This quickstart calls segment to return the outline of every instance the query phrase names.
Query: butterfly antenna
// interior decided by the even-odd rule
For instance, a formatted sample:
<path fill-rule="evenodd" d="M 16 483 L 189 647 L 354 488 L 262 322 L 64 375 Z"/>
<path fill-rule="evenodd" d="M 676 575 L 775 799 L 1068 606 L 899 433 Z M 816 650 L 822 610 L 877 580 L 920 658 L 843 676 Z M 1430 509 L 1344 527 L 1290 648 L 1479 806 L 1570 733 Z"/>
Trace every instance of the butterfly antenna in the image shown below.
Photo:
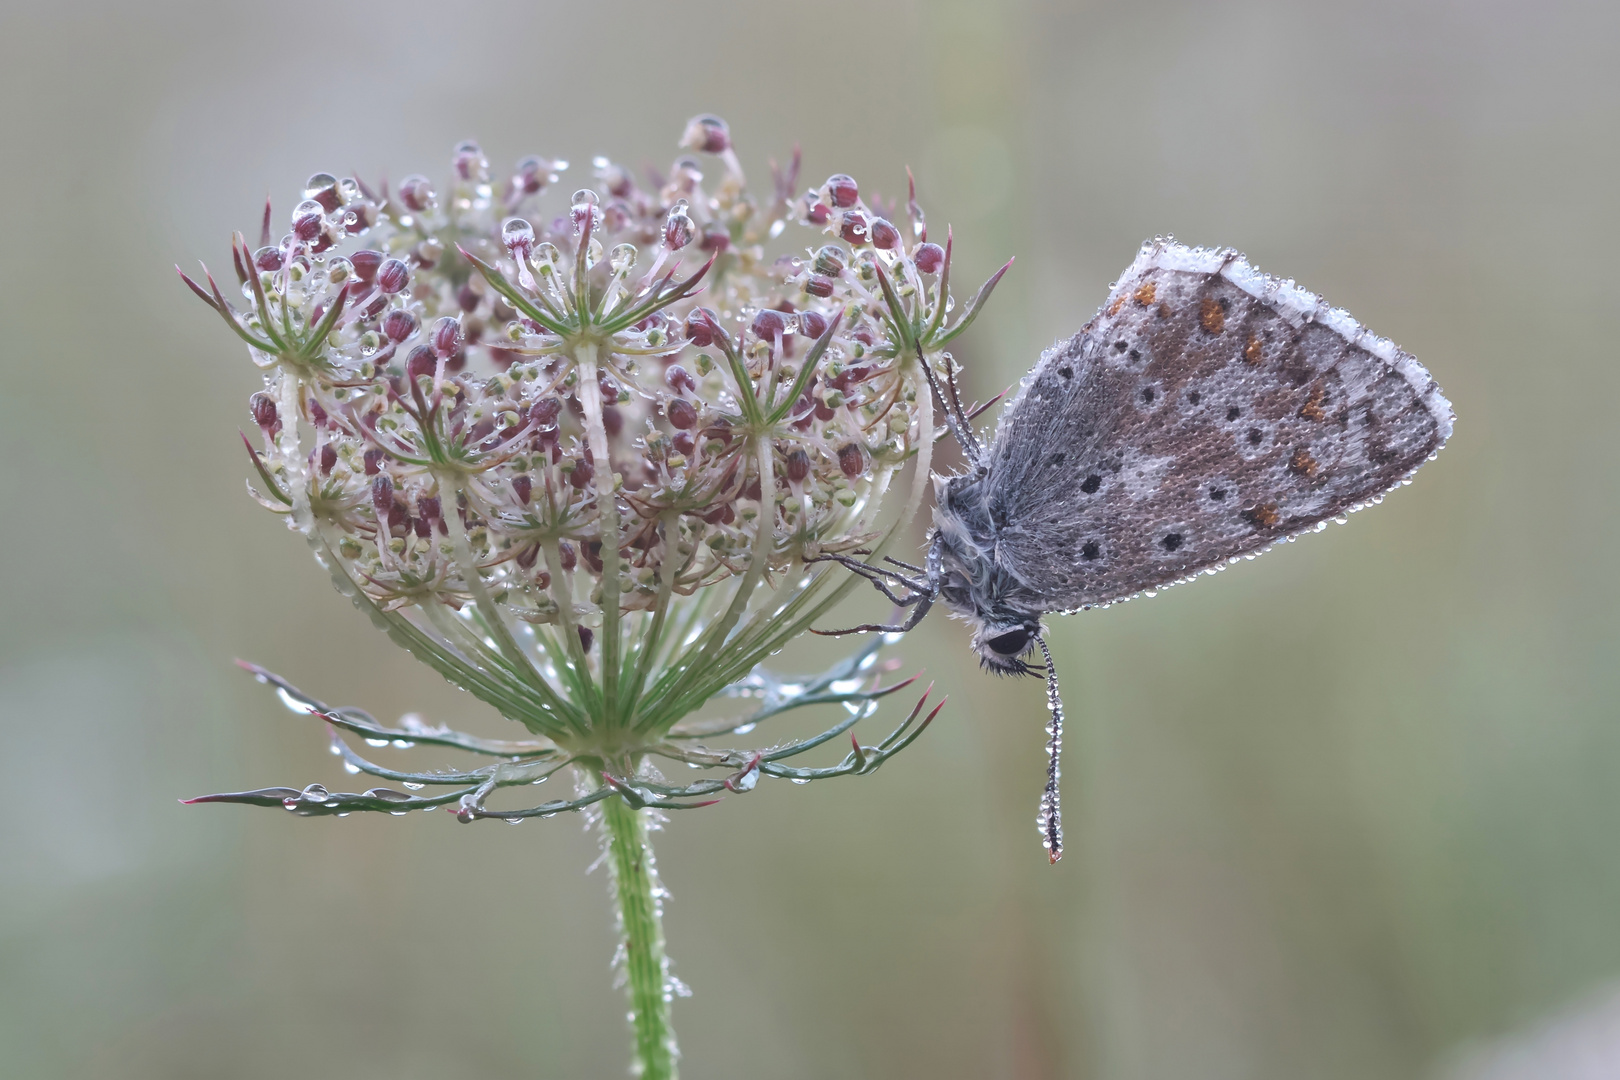
<path fill-rule="evenodd" d="M 1035 640 L 1044 655 L 1047 686 L 1047 701 L 1051 719 L 1047 729 L 1049 736 L 1047 751 L 1049 756 L 1046 784 L 1041 800 L 1037 821 L 1042 837 L 1042 844 L 1047 849 L 1050 863 L 1055 864 L 1062 856 L 1062 828 L 1059 789 L 1060 773 L 1060 758 L 1064 713 L 1057 675 L 1049 647 L 1042 637 L 1036 635 Z"/>
<path fill-rule="evenodd" d="M 918 358 L 933 395 L 944 415 L 947 426 L 971 464 L 978 468 L 982 460 L 982 449 L 969 423 L 962 411 L 959 398 L 955 392 L 955 381 L 951 369 L 953 362 L 948 354 L 944 354 L 951 391 L 949 397 L 941 386 L 939 380 L 925 356 L 919 343 L 916 347 Z"/>

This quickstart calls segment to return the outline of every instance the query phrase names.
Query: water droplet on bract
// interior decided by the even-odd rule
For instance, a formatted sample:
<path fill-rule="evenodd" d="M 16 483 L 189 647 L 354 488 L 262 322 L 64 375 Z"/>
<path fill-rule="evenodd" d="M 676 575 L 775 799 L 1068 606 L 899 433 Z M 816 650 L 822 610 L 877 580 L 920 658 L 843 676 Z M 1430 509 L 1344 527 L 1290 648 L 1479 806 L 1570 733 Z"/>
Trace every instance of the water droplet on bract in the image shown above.
<path fill-rule="evenodd" d="M 638 251 L 634 244 L 626 243 L 620 243 L 613 248 L 610 257 L 610 267 L 615 273 L 626 274 L 636 264 Z"/>
<path fill-rule="evenodd" d="M 406 749 L 414 748 L 417 745 L 412 741 L 400 739 L 396 739 L 391 743 L 395 748 Z"/>
<path fill-rule="evenodd" d="M 303 194 L 305 200 L 318 200 L 321 196 L 337 187 L 338 182 L 336 178 L 330 174 L 322 172 L 314 174 L 308 178 Z"/>
<path fill-rule="evenodd" d="M 403 781 L 402 786 L 409 790 L 422 790 L 425 786 L 425 784 L 407 781 Z"/>
<path fill-rule="evenodd" d="M 517 825 L 522 823 L 524 819 L 518 816 L 508 817 L 503 819 L 508 825 Z"/>
<path fill-rule="evenodd" d="M 365 741 L 368 746 L 375 747 L 385 747 L 389 745 L 389 740 L 385 739 L 366 738 Z"/>
<path fill-rule="evenodd" d="M 593 237 L 587 248 L 586 255 L 586 264 L 587 268 L 594 267 L 602 258 L 604 254 L 604 250 L 602 245 L 598 240 Z"/>
<path fill-rule="evenodd" d="M 502 241 L 509 249 L 520 245 L 526 249 L 534 244 L 535 234 L 532 226 L 526 219 L 513 217 L 507 220 L 502 227 Z"/>
<path fill-rule="evenodd" d="M 807 784 L 810 782 L 809 778 L 792 778 L 790 782 L 800 785 Z"/>
<path fill-rule="evenodd" d="M 362 771 L 360 767 L 350 762 L 344 761 L 343 766 L 345 772 L 351 775 L 357 775 Z"/>
<path fill-rule="evenodd" d="M 758 726 L 754 723 L 746 723 L 733 729 L 734 733 L 740 735 L 745 735 L 750 733 Z"/>
<path fill-rule="evenodd" d="M 285 688 L 277 687 L 277 693 L 285 707 L 295 713 L 302 715 L 308 715 L 314 711 L 310 706 L 297 700 Z"/>
<path fill-rule="evenodd" d="M 768 236 L 773 239 L 779 237 L 785 229 L 787 222 L 783 219 L 778 219 L 771 224 Z"/>
<path fill-rule="evenodd" d="M 321 784 L 311 784 L 302 790 L 301 799 L 307 802 L 318 802 L 323 803 L 330 797 L 330 793 Z"/>

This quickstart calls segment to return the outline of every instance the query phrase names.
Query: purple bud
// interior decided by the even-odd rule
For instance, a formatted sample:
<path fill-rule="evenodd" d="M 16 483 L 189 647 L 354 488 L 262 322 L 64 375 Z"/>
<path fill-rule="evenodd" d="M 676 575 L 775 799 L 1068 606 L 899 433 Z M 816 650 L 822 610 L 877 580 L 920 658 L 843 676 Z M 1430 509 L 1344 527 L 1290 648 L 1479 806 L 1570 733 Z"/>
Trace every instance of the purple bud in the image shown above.
<path fill-rule="evenodd" d="M 559 543 L 559 560 L 561 567 L 564 571 L 571 571 L 577 566 L 577 558 L 576 553 L 572 545 L 565 541 Z"/>
<path fill-rule="evenodd" d="M 444 527 L 442 521 L 442 505 L 439 496 L 420 496 L 417 502 L 419 520 L 440 525 L 441 531 Z M 423 533 L 424 538 L 427 533 Z"/>
<path fill-rule="evenodd" d="M 785 469 L 788 480 L 795 484 L 803 482 L 810 472 L 811 465 L 809 455 L 802 449 L 797 448 L 786 454 Z"/>
<path fill-rule="evenodd" d="M 695 428 L 698 422 L 698 414 L 696 408 L 689 402 L 680 398 L 671 399 L 666 408 L 666 415 L 673 427 L 686 431 Z"/>
<path fill-rule="evenodd" d="M 819 227 L 825 225 L 831 218 L 831 209 L 823 203 L 817 201 L 808 211 L 806 215 L 806 221 L 810 225 Z"/>
<path fill-rule="evenodd" d="M 764 309 L 757 313 L 752 323 L 752 329 L 755 335 L 763 341 L 771 342 L 784 335 L 786 327 L 786 320 L 783 313 L 770 309 Z"/>
<path fill-rule="evenodd" d="M 262 272 L 272 272 L 280 270 L 283 264 L 283 253 L 280 248 L 273 246 L 266 246 L 258 249 L 254 254 L 253 258 L 255 268 Z"/>
<path fill-rule="evenodd" d="M 568 475 L 570 484 L 576 489 L 583 489 L 590 481 L 594 474 L 594 464 L 588 459 L 581 459 L 575 463 L 575 467 Z"/>
<path fill-rule="evenodd" d="M 842 214 L 840 236 L 852 244 L 864 244 L 868 239 L 868 225 L 865 217 L 860 211 L 848 211 Z"/>
<path fill-rule="evenodd" d="M 371 487 L 371 494 L 373 505 L 379 519 L 386 518 L 393 506 L 393 497 L 394 485 L 388 474 L 379 472 L 374 478 Z"/>
<path fill-rule="evenodd" d="M 437 358 L 433 350 L 425 345 L 419 345 L 412 350 L 408 357 L 406 365 L 406 376 L 413 382 L 418 378 L 425 375 L 432 375 L 436 372 L 437 364 Z"/>
<path fill-rule="evenodd" d="M 273 398 L 267 393 L 260 392 L 252 395 L 250 399 L 250 407 L 255 423 L 268 434 L 279 422 L 277 407 Z"/>
<path fill-rule="evenodd" d="M 374 280 L 380 266 L 384 259 L 382 253 L 372 250 L 361 250 L 355 252 L 349 257 L 356 277 L 359 281 L 369 284 Z"/>
<path fill-rule="evenodd" d="M 701 348 L 710 346 L 721 333 L 716 313 L 712 309 L 701 307 L 690 312 L 685 325 L 685 331 L 688 341 Z"/>
<path fill-rule="evenodd" d="M 532 478 L 527 474 L 518 474 L 511 479 L 511 486 L 514 494 L 522 505 L 527 505 L 530 501 L 532 490 Z"/>
<path fill-rule="evenodd" d="M 535 404 L 530 413 L 530 418 L 536 422 L 540 427 L 549 427 L 554 425 L 562 409 L 561 400 L 555 397 L 547 397 Z"/>
<path fill-rule="evenodd" d="M 389 311 L 382 321 L 382 331 L 394 343 L 402 342 L 415 333 L 418 325 L 415 315 L 408 311 L 402 310 Z"/>
<path fill-rule="evenodd" d="M 452 162 L 457 174 L 462 180 L 475 181 L 484 181 L 488 179 L 488 162 L 477 143 L 471 140 L 460 143 L 454 150 Z"/>
<path fill-rule="evenodd" d="M 295 209 L 292 219 L 292 228 L 294 236 L 306 243 L 315 240 L 323 232 L 324 214 L 320 204 L 312 200 L 306 200 Z"/>
<path fill-rule="evenodd" d="M 858 186 L 853 178 L 844 174 L 835 174 L 826 181 L 825 188 L 833 206 L 842 209 L 854 206 L 859 196 Z"/>
<path fill-rule="evenodd" d="M 439 356 L 447 358 L 456 352 L 462 341 L 461 325 L 458 319 L 451 317 L 442 317 L 434 324 L 433 339 L 433 349 Z"/>
<path fill-rule="evenodd" d="M 678 430 L 671 438 L 671 444 L 676 451 L 685 456 L 690 457 L 695 449 L 695 436 L 688 430 Z"/>
<path fill-rule="evenodd" d="M 399 194 L 401 200 L 411 211 L 420 212 L 427 210 L 435 201 L 435 194 L 429 180 L 423 175 L 412 175 L 405 178 L 400 185 Z"/>
<path fill-rule="evenodd" d="M 538 559 L 540 548 L 539 543 L 531 543 L 518 552 L 514 560 L 519 567 L 525 570 L 532 569 Z"/>
<path fill-rule="evenodd" d="M 320 449 L 319 468 L 321 475 L 329 475 L 335 466 L 338 457 L 336 448 L 330 443 L 324 443 Z"/>
<path fill-rule="evenodd" d="M 901 238 L 899 232 L 894 225 L 879 216 L 872 221 L 869 228 L 869 235 L 874 246 L 883 250 L 890 250 L 899 246 Z"/>
<path fill-rule="evenodd" d="M 830 297 L 834 291 L 835 283 L 831 278 L 819 275 L 812 275 L 804 286 L 806 292 L 810 295 L 820 298 Z"/>
<path fill-rule="evenodd" d="M 681 365 L 672 365 L 665 372 L 664 377 L 667 384 L 678 392 L 694 392 L 696 388 L 695 380 Z"/>
<path fill-rule="evenodd" d="M 378 448 L 372 448 L 365 451 L 363 459 L 365 475 L 374 476 L 379 474 L 381 463 L 384 457 L 384 451 Z"/>
<path fill-rule="evenodd" d="M 918 246 L 913 253 L 913 261 L 919 271 L 923 273 L 932 274 L 936 273 L 941 269 L 944 259 L 944 249 L 938 245 L 933 243 L 925 243 Z"/>
<path fill-rule="evenodd" d="M 715 115 L 702 115 L 692 118 L 688 123 L 680 143 L 681 148 L 715 154 L 719 154 L 731 148 L 729 129 L 724 120 Z"/>
<path fill-rule="evenodd" d="M 812 340 L 819 339 L 825 332 L 829 323 L 825 315 L 815 311 L 807 310 L 799 313 L 798 317 L 800 334 Z"/>
<path fill-rule="evenodd" d="M 577 629 L 583 652 L 589 653 L 591 649 L 594 639 L 594 634 L 591 628 L 583 625 L 578 625 Z"/>
<path fill-rule="evenodd" d="M 683 204 L 677 204 L 677 208 L 672 210 L 666 219 L 663 235 L 664 245 L 673 251 L 680 250 L 692 242 L 696 231 L 694 222 L 686 212 Z"/>
<path fill-rule="evenodd" d="M 712 253 L 723 253 L 730 248 L 731 239 L 729 234 L 724 227 L 716 225 L 705 229 L 700 246 L 701 250 Z"/>
<path fill-rule="evenodd" d="M 308 177 L 304 193 L 305 199 L 316 201 L 327 212 L 335 211 L 340 204 L 337 179 L 330 174 L 318 173 Z"/>
<path fill-rule="evenodd" d="M 861 446 L 856 443 L 847 443 L 838 450 L 839 467 L 845 476 L 852 479 L 860 475 L 865 470 L 865 454 Z"/>
<path fill-rule="evenodd" d="M 382 263 L 377 272 L 377 285 L 385 294 L 398 294 L 409 284 L 410 272 L 408 267 L 403 261 L 396 259 L 389 259 Z"/>
<path fill-rule="evenodd" d="M 813 265 L 813 272 L 819 275 L 836 278 L 841 274 L 846 264 L 846 252 L 840 246 L 830 244 L 822 247 L 815 254 Z"/>
<path fill-rule="evenodd" d="M 464 312 L 471 313 L 477 309 L 483 297 L 469 284 L 464 284 L 457 292 L 457 305 Z"/>
<path fill-rule="evenodd" d="M 553 175 L 551 163 L 537 156 L 528 156 L 519 160 L 513 186 L 527 195 L 540 192 Z"/>

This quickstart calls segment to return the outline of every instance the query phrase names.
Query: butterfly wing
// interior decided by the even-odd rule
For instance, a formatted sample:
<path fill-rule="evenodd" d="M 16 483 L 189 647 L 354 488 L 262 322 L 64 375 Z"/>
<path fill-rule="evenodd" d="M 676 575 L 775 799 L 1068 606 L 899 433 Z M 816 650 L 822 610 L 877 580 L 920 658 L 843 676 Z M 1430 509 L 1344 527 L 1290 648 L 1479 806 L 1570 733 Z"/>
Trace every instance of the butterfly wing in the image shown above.
<path fill-rule="evenodd" d="M 1156 241 L 1146 244 L 1096 317 L 1072 339 L 1049 350 L 1027 377 L 998 426 L 981 490 L 996 533 L 995 560 L 1051 612 L 1109 603 L 1191 577 L 1359 508 L 1406 480 L 1443 445 L 1452 430 L 1453 412 L 1434 381 L 1416 360 L 1295 284 L 1258 273 L 1240 254 Z"/>

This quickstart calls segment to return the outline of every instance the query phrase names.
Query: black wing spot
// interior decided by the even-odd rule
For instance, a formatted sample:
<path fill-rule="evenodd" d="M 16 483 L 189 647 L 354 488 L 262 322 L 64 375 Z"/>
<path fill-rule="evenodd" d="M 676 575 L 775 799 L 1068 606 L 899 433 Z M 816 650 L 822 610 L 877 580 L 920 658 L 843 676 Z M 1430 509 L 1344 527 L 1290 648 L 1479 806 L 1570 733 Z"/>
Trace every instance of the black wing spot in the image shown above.
<path fill-rule="evenodd" d="M 1190 392 L 1187 396 L 1189 403 L 1196 406 L 1201 403 L 1201 393 L 1195 390 Z"/>
<path fill-rule="evenodd" d="M 1102 481 L 1100 476 L 1096 474 L 1091 474 L 1086 477 L 1080 486 L 1081 491 L 1087 494 L 1095 493 L 1100 487 Z"/>
<path fill-rule="evenodd" d="M 1260 428 L 1249 428 L 1246 437 L 1251 446 L 1259 446 L 1264 440 L 1264 435 Z"/>
<path fill-rule="evenodd" d="M 1169 533 L 1164 536 L 1161 541 L 1161 546 L 1168 552 L 1173 552 L 1179 549 L 1183 543 L 1183 536 L 1179 533 Z"/>
<path fill-rule="evenodd" d="M 1209 496 L 1211 500 L 1219 502 L 1224 501 L 1228 493 L 1226 489 L 1221 487 L 1211 487 L 1209 490 Z"/>
<path fill-rule="evenodd" d="M 1094 561 L 1099 558 L 1100 552 L 1100 548 L 1098 543 L 1094 541 L 1088 541 L 1082 545 L 1080 554 L 1082 559 L 1088 561 Z"/>
<path fill-rule="evenodd" d="M 1128 341 L 1124 339 L 1119 339 L 1114 344 L 1114 348 L 1116 352 L 1124 353 L 1128 349 L 1129 345 Z"/>
<path fill-rule="evenodd" d="M 1137 349 L 1133 348 L 1129 350 L 1128 357 L 1133 362 L 1141 360 L 1141 352 Z"/>
<path fill-rule="evenodd" d="M 1156 396 L 1156 391 L 1151 387 L 1142 389 L 1141 398 L 1145 404 L 1152 404 Z"/>
<path fill-rule="evenodd" d="M 1227 421 L 1235 421 L 1241 417 L 1242 413 L 1240 407 L 1233 406 L 1227 410 L 1226 417 Z"/>
<path fill-rule="evenodd" d="M 1065 379 L 1069 379 L 1073 377 L 1073 372 L 1071 367 L 1067 365 L 1060 365 L 1057 370 L 1059 375 Z"/>

